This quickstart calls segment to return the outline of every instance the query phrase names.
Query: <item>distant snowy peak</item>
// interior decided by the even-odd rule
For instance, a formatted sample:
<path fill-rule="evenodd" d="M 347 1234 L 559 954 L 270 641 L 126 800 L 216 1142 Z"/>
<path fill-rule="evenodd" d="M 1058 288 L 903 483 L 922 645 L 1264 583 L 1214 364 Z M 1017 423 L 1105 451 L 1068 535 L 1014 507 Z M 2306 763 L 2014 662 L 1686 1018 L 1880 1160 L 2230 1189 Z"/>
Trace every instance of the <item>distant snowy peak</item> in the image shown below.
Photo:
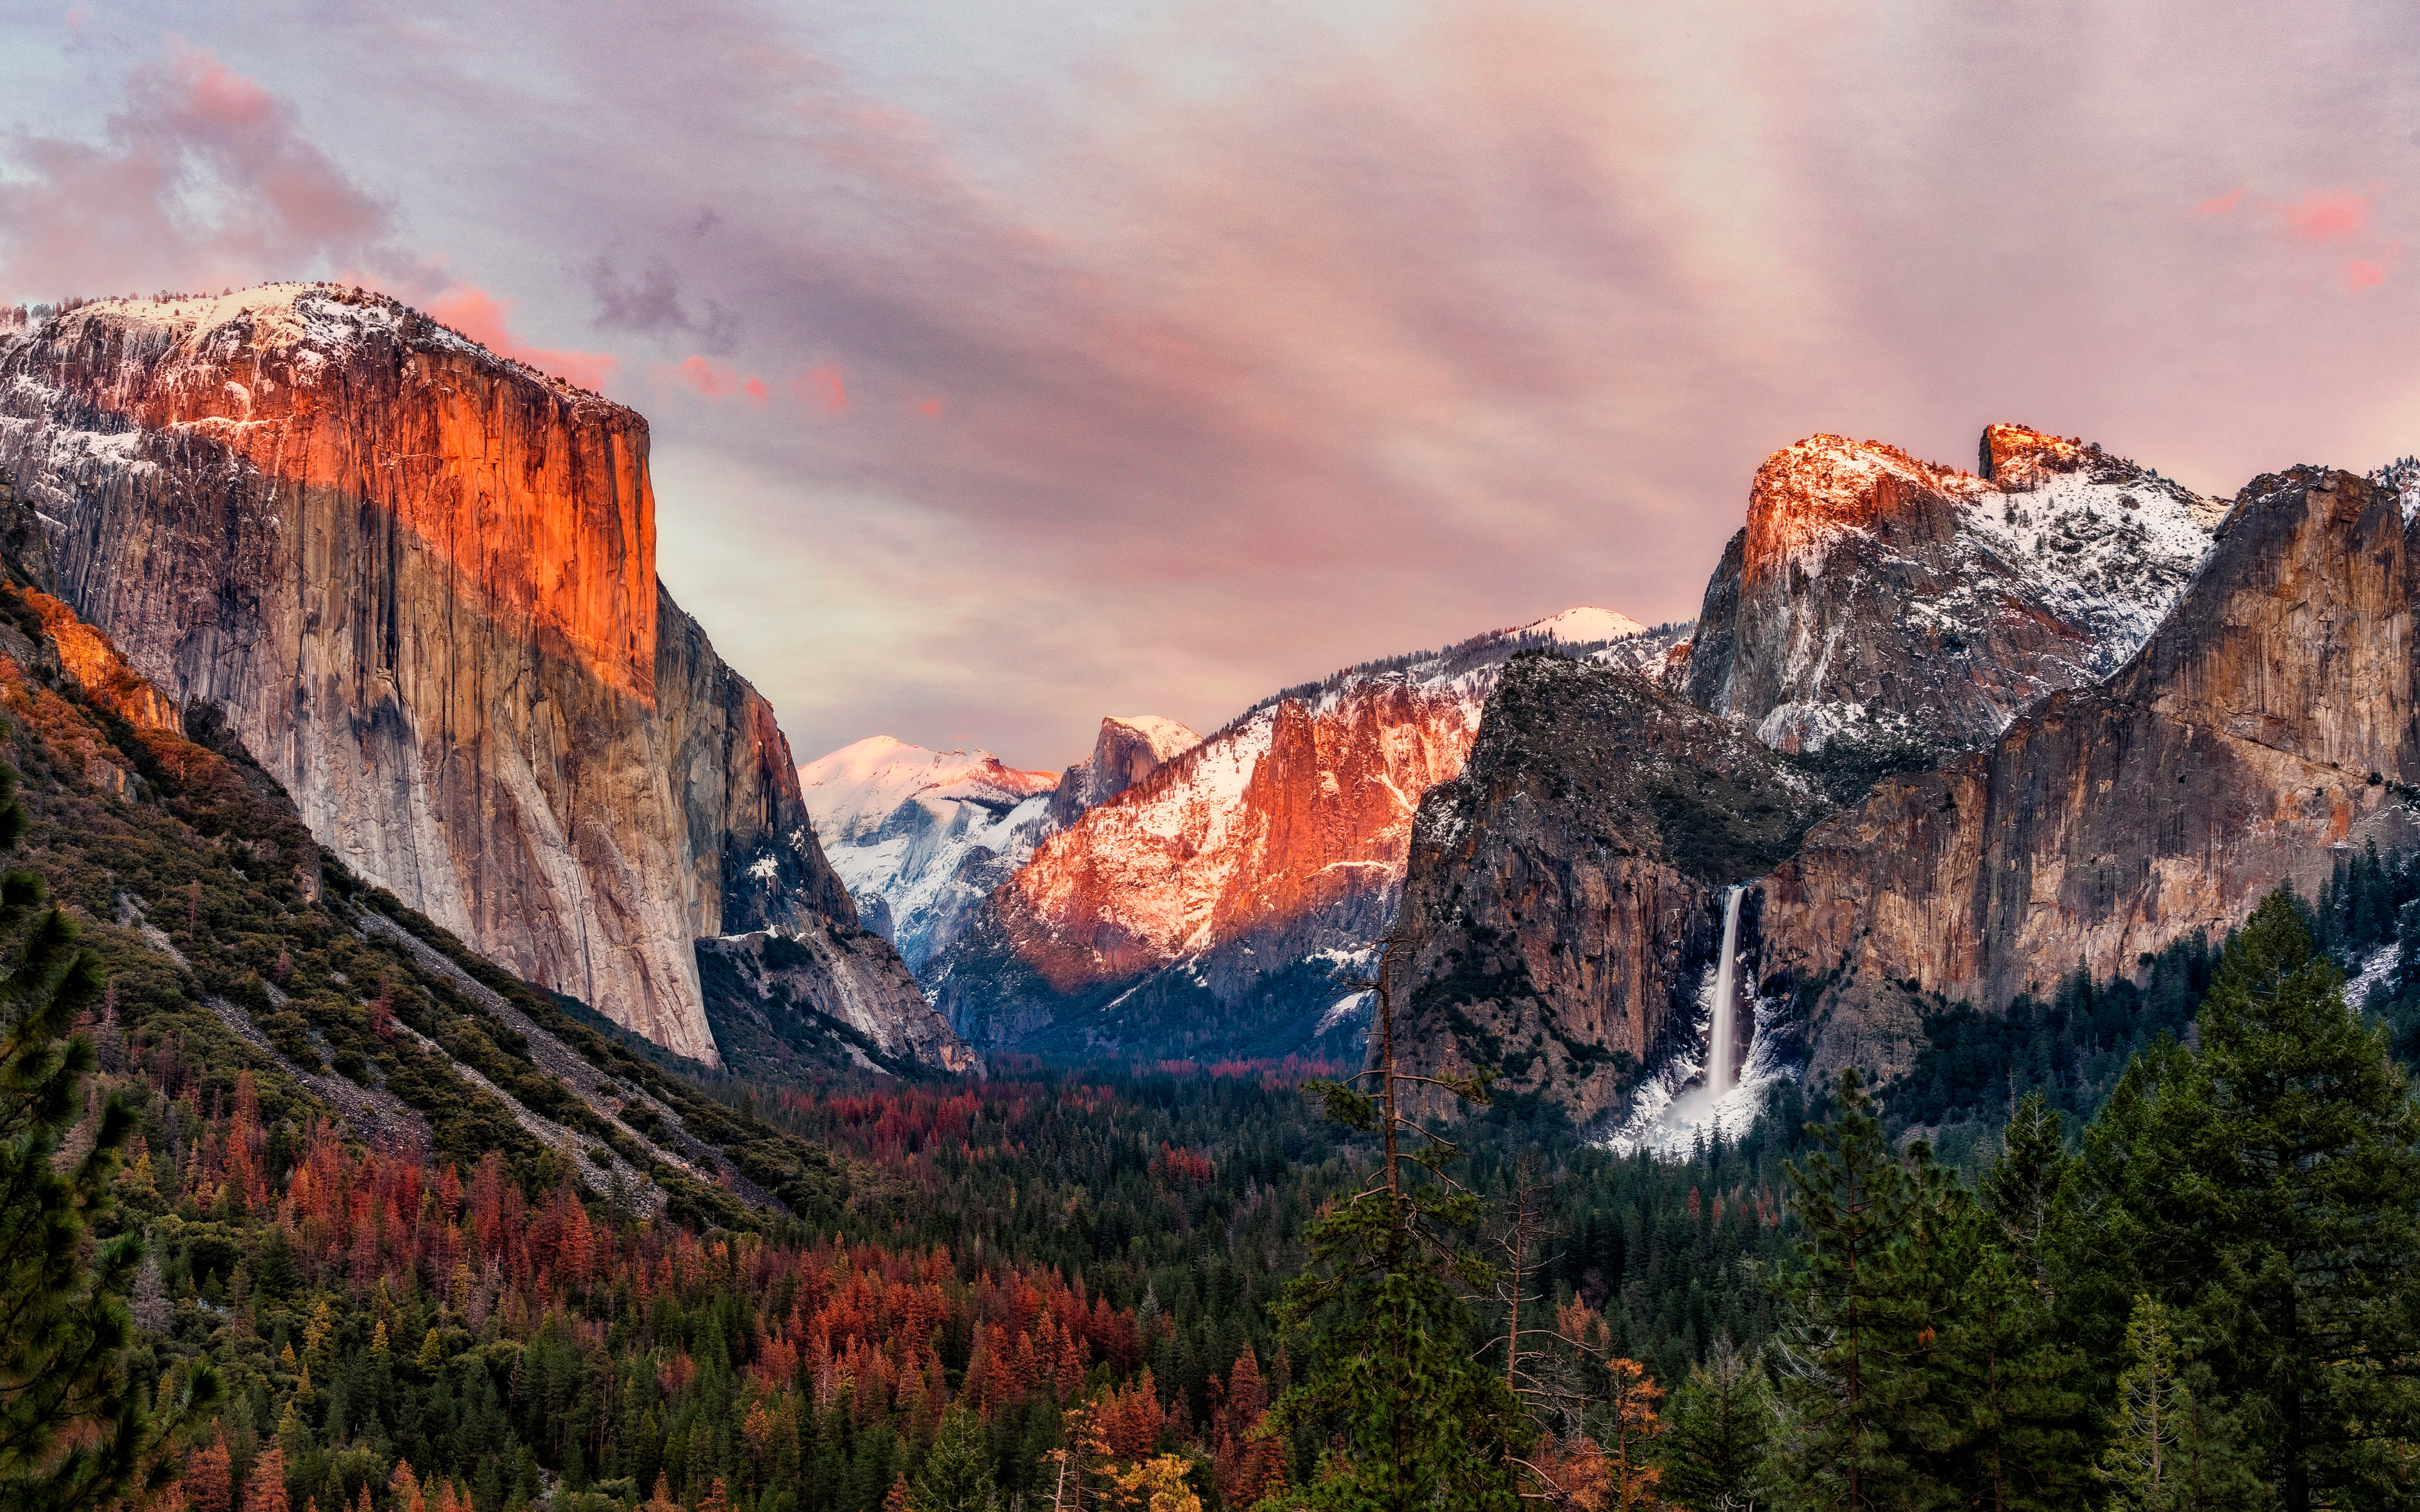
<path fill-rule="evenodd" d="M 828 857 L 871 927 L 888 935 L 919 974 L 954 939 L 985 898 L 1022 866 L 1039 843 L 1096 805 L 1115 797 L 1200 743 L 1191 730 L 1157 715 L 1104 718 L 1092 754 L 1062 774 L 1009 768 L 984 749 L 934 751 L 878 735 L 844 748 L 799 768 L 806 802 Z"/>
<path fill-rule="evenodd" d="M 1105 717 L 1102 722 L 1104 731 L 1115 730 L 1129 732 L 1147 746 L 1159 761 L 1164 762 L 1200 743 L 1200 736 L 1183 723 L 1162 717 L 1146 715 L 1128 717 Z"/>
<path fill-rule="evenodd" d="M 849 745 L 799 767 L 807 805 L 818 835 L 827 845 L 857 843 L 877 833 L 904 803 L 927 798 L 939 801 L 970 800 L 988 807 L 1006 808 L 1058 786 L 1058 774 L 1008 768 L 985 749 L 938 751 L 909 745 L 887 735 L 876 735 Z"/>
<path fill-rule="evenodd" d="M 1642 636 L 1648 632 L 1647 626 L 1627 615 L 1603 608 L 1584 607 L 1572 609 L 1509 632 L 1524 639 L 1550 640 L 1569 645 L 1595 645 Z"/>

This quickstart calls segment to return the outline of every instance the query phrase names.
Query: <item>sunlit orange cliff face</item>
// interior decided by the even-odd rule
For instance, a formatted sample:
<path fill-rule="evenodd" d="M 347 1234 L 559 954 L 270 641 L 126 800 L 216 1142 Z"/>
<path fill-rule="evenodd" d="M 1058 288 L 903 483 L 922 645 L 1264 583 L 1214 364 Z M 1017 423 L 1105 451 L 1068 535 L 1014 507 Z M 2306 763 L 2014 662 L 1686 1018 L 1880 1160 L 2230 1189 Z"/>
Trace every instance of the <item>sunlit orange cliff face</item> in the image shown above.
<path fill-rule="evenodd" d="M 1421 794 L 1459 771 L 1476 727 L 1476 704 L 1455 692 L 1396 684 L 1355 687 L 1324 707 L 1286 699 L 1185 755 L 1043 844 L 997 898 L 1022 957 L 1063 993 L 1249 939 L 1278 954 L 1358 941 L 1391 903 L 1408 852 L 1410 823 Z"/>
<path fill-rule="evenodd" d="M 830 933 L 835 969 L 864 976 L 844 995 L 876 1032 L 886 1014 L 932 1017 L 894 953 L 857 933 L 855 911 L 815 845 L 786 745 L 767 704 L 656 583 L 646 423 L 629 410 L 495 356 L 392 300 L 331 287 L 287 284 L 219 298 L 104 301 L 0 333 L 0 468 L 44 517 L 56 594 L 179 706 L 207 705 L 288 791 L 316 836 L 350 867 L 532 980 L 568 993 L 685 1056 L 715 1060 L 693 945 L 698 938 L 771 927 Z"/>
<path fill-rule="evenodd" d="M 146 430 L 180 432 L 220 446 L 272 482 L 283 499 L 328 492 L 386 515 L 413 550 L 430 553 L 464 602 L 571 654 L 618 688 L 652 699 L 656 658 L 655 542 L 646 422 L 631 410 L 492 357 L 392 301 L 331 289 L 306 300 L 288 285 L 211 299 L 104 301 L 70 311 L 37 362 L 45 378 Z"/>

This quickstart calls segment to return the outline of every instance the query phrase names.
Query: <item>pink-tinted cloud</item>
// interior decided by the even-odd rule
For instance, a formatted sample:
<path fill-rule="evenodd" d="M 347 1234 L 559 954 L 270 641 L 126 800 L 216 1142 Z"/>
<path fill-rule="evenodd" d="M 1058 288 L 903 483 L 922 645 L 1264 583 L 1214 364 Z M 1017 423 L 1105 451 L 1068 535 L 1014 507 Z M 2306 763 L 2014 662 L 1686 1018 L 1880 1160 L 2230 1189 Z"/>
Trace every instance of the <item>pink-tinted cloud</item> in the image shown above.
<path fill-rule="evenodd" d="M 20 131 L 0 148 L 0 293 L 20 300 L 164 287 L 180 290 L 321 274 L 348 267 L 369 267 L 409 285 L 426 285 L 427 270 L 397 245 L 395 214 L 385 202 L 363 189 L 304 134 L 293 108 L 204 50 L 174 43 L 167 57 L 137 66 L 127 77 L 123 108 L 108 118 L 99 143 Z"/>
<path fill-rule="evenodd" d="M 714 362 L 702 354 L 693 354 L 666 370 L 673 378 L 708 399 L 719 400 L 736 393 L 756 404 L 762 404 L 769 397 L 769 390 L 758 377 L 741 374 L 730 365 Z"/>
<path fill-rule="evenodd" d="M 461 284 L 448 288 L 427 302 L 427 311 L 432 317 L 488 347 L 492 352 L 593 391 L 602 391 L 613 374 L 617 362 L 612 354 L 542 348 L 528 345 L 511 332 L 507 324 L 511 304 L 473 285 Z"/>
<path fill-rule="evenodd" d="M 841 371 L 832 367 L 819 367 L 795 376 L 790 380 L 791 390 L 801 401 L 830 413 L 837 414 L 846 411 L 850 401 Z"/>
<path fill-rule="evenodd" d="M 1880 436 L 1956 461 L 1992 418 L 2092 435 L 2213 492 L 2297 457 L 2377 458 L 2411 451 L 2420 412 L 2404 342 L 2420 293 L 2391 248 L 2420 100 L 2402 8 L 2361 0 L 2282 31 L 2183 0 L 2140 0 L 2123 24 L 1854 0 L 1711 10 L 1582 0 L 1253 0 L 1131 7 L 960 7 L 949 48 L 885 7 L 771 8 L 757 0 L 532 0 L 497 24 L 380 24 L 376 10 L 264 0 L 213 17 L 161 0 L 113 0 L 92 25 L 187 26 L 258 82 L 363 185 L 395 186 L 428 244 L 477 251 L 484 285 L 520 297 L 515 318 L 575 346 L 571 319 L 594 319 L 653 397 L 664 579 L 779 706 L 802 756 L 880 730 L 925 744 L 978 740 L 1020 764 L 1060 764 L 1087 749 L 1101 712 L 1150 709 L 1207 728 L 1266 691 L 1342 664 L 1589 602 L 1655 619 L 1692 613 L 1763 452 L 1815 429 Z M 129 178 L 55 198 L 62 217 L 147 198 L 220 224 L 216 168 L 57 126 L 75 81 L 22 110 L 49 135 L 85 138 Z M 744 402 L 749 372 L 771 373 L 792 413 L 846 424 L 768 425 Z M 193 106 L 194 132 L 238 133 L 245 98 Z M 0 184 L 44 182 L 16 153 Z"/>
<path fill-rule="evenodd" d="M 2366 228 L 2372 211 L 2372 196 L 2348 190 L 2308 192 L 2301 200 L 2282 208 L 2280 212 L 2288 234 L 2315 245 L 2355 239 Z"/>

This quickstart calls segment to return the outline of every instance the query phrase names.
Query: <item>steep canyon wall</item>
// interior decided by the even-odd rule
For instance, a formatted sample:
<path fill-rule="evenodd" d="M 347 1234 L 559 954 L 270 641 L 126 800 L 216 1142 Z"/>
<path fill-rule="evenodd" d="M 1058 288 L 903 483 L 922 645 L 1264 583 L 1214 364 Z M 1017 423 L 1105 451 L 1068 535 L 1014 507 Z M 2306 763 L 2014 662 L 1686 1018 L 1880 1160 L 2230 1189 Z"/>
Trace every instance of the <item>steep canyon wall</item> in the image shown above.
<path fill-rule="evenodd" d="M 494 356 L 390 300 L 317 285 L 277 285 L 220 299 L 99 301 L 0 335 L 0 469 L 41 516 L 55 591 L 180 706 L 209 705 L 289 793 L 316 836 L 350 867 L 529 979 L 572 995 L 682 1055 L 714 1061 L 692 941 L 768 927 L 855 933 L 855 911 L 819 852 L 771 709 L 656 584 L 646 424 L 636 413 Z M 864 992 L 907 1014 L 923 1009 L 921 995 L 885 947 Z"/>

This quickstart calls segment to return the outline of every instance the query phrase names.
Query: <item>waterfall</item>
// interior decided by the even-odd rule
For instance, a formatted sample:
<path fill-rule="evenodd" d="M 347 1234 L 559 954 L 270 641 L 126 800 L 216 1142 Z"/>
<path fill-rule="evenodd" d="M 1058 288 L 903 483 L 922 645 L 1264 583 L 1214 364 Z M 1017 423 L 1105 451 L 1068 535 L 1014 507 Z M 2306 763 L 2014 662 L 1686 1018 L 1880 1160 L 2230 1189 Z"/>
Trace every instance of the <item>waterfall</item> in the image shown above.
<path fill-rule="evenodd" d="M 1728 888 L 1704 1081 L 1707 1091 L 1717 1098 L 1730 1091 L 1737 1083 L 1739 1072 L 1736 1062 L 1736 995 L 1735 971 L 1738 955 L 1738 923 L 1745 885 Z"/>

